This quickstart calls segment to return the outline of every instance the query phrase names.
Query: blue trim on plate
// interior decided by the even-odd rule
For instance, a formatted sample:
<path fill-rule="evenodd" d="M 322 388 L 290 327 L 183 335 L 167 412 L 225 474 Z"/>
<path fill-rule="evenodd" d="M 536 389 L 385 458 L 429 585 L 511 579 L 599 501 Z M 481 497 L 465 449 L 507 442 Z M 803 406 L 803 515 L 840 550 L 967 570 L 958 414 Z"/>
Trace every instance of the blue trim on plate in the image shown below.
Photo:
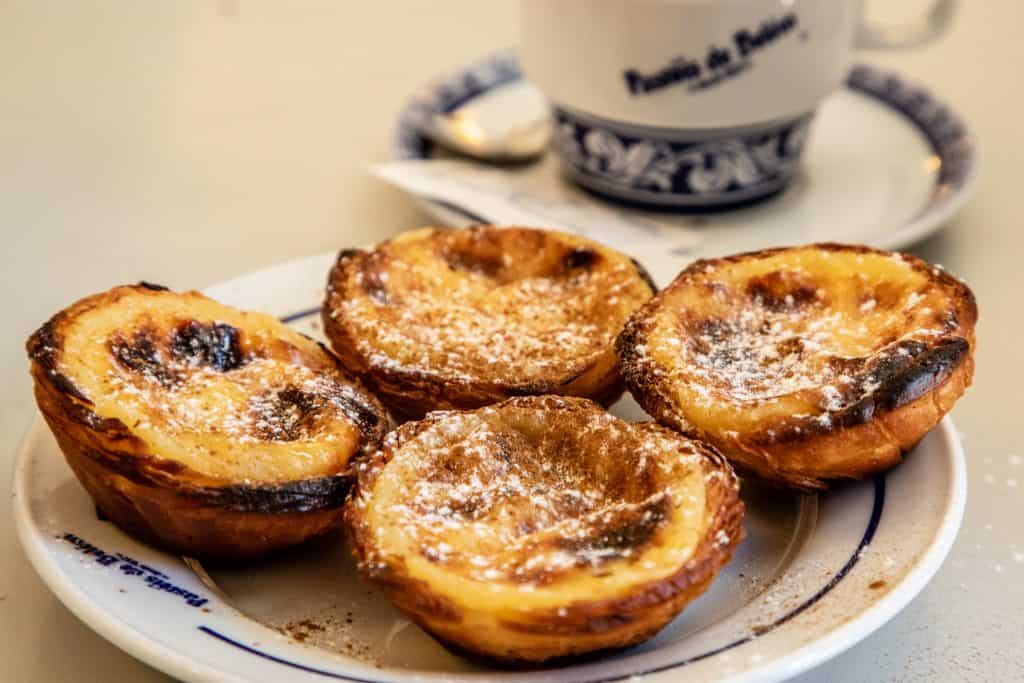
<path fill-rule="evenodd" d="M 319 314 L 322 310 L 320 306 L 316 306 L 315 308 L 311 308 L 287 315 L 280 318 L 281 322 L 286 323 L 291 323 L 304 318 Z"/>
<path fill-rule="evenodd" d="M 881 521 L 885 499 L 885 474 L 873 478 L 874 496 L 871 514 L 866 528 L 856 549 L 844 565 L 826 584 L 807 600 L 769 625 L 758 629 L 757 633 L 735 640 L 712 650 L 673 663 L 622 675 L 600 678 L 581 679 L 575 683 L 611 683 L 654 674 L 681 667 L 706 659 L 750 642 L 795 618 L 814 605 L 841 582 L 859 561 L 862 554 L 873 539 Z M 224 642 L 261 657 L 286 666 L 340 680 L 350 681 L 354 683 L 388 683 L 387 679 L 367 679 L 348 676 L 327 670 L 315 668 L 269 654 L 233 639 L 203 624 L 199 630 Z"/>
<path fill-rule="evenodd" d="M 643 670 L 629 674 L 600 678 L 581 679 L 575 683 L 610 683 L 626 680 L 636 676 L 643 676 L 683 667 L 748 643 L 790 621 L 814 605 L 839 584 L 857 564 L 863 552 L 872 541 L 881 521 L 884 508 L 886 490 L 884 473 L 873 478 L 874 495 L 871 513 L 866 528 L 856 549 L 846 562 L 826 584 L 800 605 L 770 624 L 760 628 L 755 633 L 733 641 L 712 650 L 669 664 Z M 269 654 L 232 638 L 206 625 L 199 625 L 199 630 L 221 641 L 265 659 L 296 669 L 354 683 L 387 683 L 387 679 L 367 679 L 349 676 L 324 669 L 320 669 Z M 317 307 L 281 317 L 282 322 L 292 322 L 319 313 L 321 308 Z"/>
<path fill-rule="evenodd" d="M 205 625 L 200 625 L 198 630 L 235 647 L 265 659 L 296 669 L 337 679 L 359 683 L 386 683 L 383 681 L 377 681 L 370 679 L 353 678 L 334 672 L 305 665 L 269 654 L 225 635 Z"/>

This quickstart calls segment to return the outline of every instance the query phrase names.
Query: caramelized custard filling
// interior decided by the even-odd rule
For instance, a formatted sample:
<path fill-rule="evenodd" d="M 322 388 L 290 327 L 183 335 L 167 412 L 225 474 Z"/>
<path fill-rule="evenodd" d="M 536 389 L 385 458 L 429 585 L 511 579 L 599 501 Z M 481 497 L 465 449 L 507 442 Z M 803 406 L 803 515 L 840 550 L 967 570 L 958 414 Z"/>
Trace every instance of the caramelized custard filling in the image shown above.
<path fill-rule="evenodd" d="M 705 472 L 706 456 L 694 443 L 653 424 L 629 424 L 598 409 L 562 416 L 557 414 L 563 399 L 543 397 L 548 410 L 506 409 L 504 404 L 467 413 L 433 413 L 427 426 L 409 438 L 401 429 L 384 440 L 391 459 L 368 479 L 369 491 L 363 490 L 355 504 L 364 506 L 377 563 L 402 562 L 417 576 L 426 576 L 467 595 L 501 585 L 519 593 L 552 590 L 550 598 L 564 601 L 598 586 L 612 593 L 636 582 L 656 580 L 678 569 L 690 558 L 706 524 L 705 487 L 708 477 L 732 479 L 726 468 Z"/>
<path fill-rule="evenodd" d="M 241 313 L 200 297 L 182 304 L 173 293 L 122 296 L 115 303 L 83 311 L 65 323 L 57 370 L 72 382 L 100 417 L 117 419 L 150 444 L 155 455 L 177 461 L 208 476 L 269 482 L 340 473 L 366 436 L 379 430 L 380 416 L 371 396 L 341 372 L 324 350 L 267 315 Z"/>
<path fill-rule="evenodd" d="M 956 304 L 933 286 L 927 275 L 898 256 L 869 253 L 852 256 L 808 251 L 721 265 L 696 274 L 666 301 L 666 317 L 657 326 L 648 351 L 659 364 L 664 363 L 688 391 L 705 398 L 755 404 L 808 391 L 820 392 L 815 402 L 823 410 L 838 410 L 876 391 L 884 380 L 913 362 L 958 328 Z"/>
<path fill-rule="evenodd" d="M 577 366 L 582 369 L 610 348 L 615 335 L 630 313 L 651 295 L 628 259 L 613 261 L 591 248 L 557 234 L 523 230 L 473 229 L 461 231 L 422 230 L 403 235 L 358 258 L 359 266 L 346 272 L 345 297 L 333 303 L 332 317 L 343 318 L 351 328 L 356 350 L 371 366 L 405 374 L 439 374 L 454 381 L 472 382 L 480 377 L 518 384 L 557 373 L 571 375 Z"/>

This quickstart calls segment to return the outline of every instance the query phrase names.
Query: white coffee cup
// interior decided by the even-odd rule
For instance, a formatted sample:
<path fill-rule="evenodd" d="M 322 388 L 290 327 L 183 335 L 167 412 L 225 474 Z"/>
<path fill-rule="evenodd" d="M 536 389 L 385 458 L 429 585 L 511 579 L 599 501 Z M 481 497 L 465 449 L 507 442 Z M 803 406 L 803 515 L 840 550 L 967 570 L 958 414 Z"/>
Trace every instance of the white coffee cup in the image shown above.
<path fill-rule="evenodd" d="M 554 110 L 557 132 L 553 144 L 570 176 L 585 187 L 617 199 L 670 207 L 719 207 L 753 200 L 782 190 L 795 173 L 809 122 L 817 105 L 842 82 L 850 66 L 854 46 L 907 47 L 919 44 L 943 31 L 952 16 L 954 0 L 938 0 L 917 23 L 907 26 L 872 26 L 863 22 L 861 0 L 523 0 L 521 7 L 521 59 L 526 74 L 546 94 Z"/>

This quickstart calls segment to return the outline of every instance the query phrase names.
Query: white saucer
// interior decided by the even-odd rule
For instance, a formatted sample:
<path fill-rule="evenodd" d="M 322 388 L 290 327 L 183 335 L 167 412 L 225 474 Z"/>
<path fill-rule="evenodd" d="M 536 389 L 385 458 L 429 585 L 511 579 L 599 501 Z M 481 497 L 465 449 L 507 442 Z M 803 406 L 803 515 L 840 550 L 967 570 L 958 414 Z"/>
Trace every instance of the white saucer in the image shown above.
<path fill-rule="evenodd" d="M 964 509 L 967 488 L 964 455 L 948 417 L 894 471 L 872 480 L 844 486 L 821 497 L 772 493 L 744 484 L 746 540 L 708 591 L 650 643 L 594 662 L 530 673 L 485 671 L 449 653 L 392 608 L 383 596 L 357 580 L 345 546 L 338 537 L 261 565 L 240 569 L 196 573 L 182 559 L 139 543 L 96 516 L 91 500 L 71 473 L 45 424 L 37 418 L 18 450 L 14 480 L 13 510 L 20 541 L 37 572 L 64 604 L 94 630 L 135 657 L 186 681 L 455 681 L 530 680 L 597 683 L 630 679 L 708 681 L 777 681 L 811 668 L 863 639 L 906 606 L 936 572 L 953 543 Z M 226 304 L 277 314 L 306 332 L 319 337 L 318 310 L 324 278 L 336 255 L 325 254 L 256 272 L 208 291 Z M 629 419 L 645 418 L 634 402 L 626 398 L 612 410 Z M 262 624 L 286 625 L 305 645 Z M 662 283 L 672 263 L 651 264 Z"/>
<path fill-rule="evenodd" d="M 783 194 L 747 208 L 711 213 L 654 212 L 626 207 L 623 212 L 702 233 L 700 243 L 678 256 L 689 258 L 716 256 L 765 247 L 827 241 L 864 244 L 887 249 L 903 248 L 937 230 L 961 207 L 973 188 L 977 165 L 976 144 L 959 116 L 924 90 L 894 74 L 859 65 L 850 72 L 845 85 L 823 103 L 813 121 L 801 173 Z M 522 78 L 514 52 L 502 52 L 428 85 L 402 110 L 395 135 L 394 152 L 399 159 L 425 159 L 449 156 L 421 134 L 422 124 L 432 113 L 448 111 Z M 512 172 L 534 187 L 567 184 L 552 153 L 538 163 Z M 423 207 L 442 223 L 454 226 L 485 222 L 488 218 L 446 203 L 424 200 Z M 574 188 L 576 200 L 607 204 L 604 200 Z"/>

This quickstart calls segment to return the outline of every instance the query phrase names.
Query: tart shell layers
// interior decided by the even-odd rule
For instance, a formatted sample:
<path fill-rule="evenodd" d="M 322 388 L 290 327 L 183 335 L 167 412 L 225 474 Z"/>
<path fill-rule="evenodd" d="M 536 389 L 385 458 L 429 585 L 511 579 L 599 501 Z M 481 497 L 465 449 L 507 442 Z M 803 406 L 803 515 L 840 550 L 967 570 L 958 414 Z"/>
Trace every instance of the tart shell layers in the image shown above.
<path fill-rule="evenodd" d="M 616 251 L 574 235 L 536 229 L 477 226 L 463 230 L 425 229 L 405 233 L 369 251 L 343 250 L 329 276 L 323 319 L 325 333 L 346 366 L 356 372 L 395 415 L 414 419 L 433 409 L 472 409 L 518 395 L 554 394 L 587 397 L 608 406 L 624 391 L 613 348 L 615 336 L 630 315 L 655 292 L 649 277 L 634 261 Z"/>
<path fill-rule="evenodd" d="M 210 559 L 239 559 L 262 555 L 328 531 L 340 523 L 342 502 L 351 482 L 350 461 L 376 449 L 385 428 L 383 408 L 322 346 L 266 315 L 236 311 L 194 292 L 177 294 L 153 285 L 122 286 L 82 300 L 48 320 L 27 342 L 37 403 L 69 464 L 104 516 L 130 533 L 177 552 Z"/>
<path fill-rule="evenodd" d="M 855 246 L 823 244 L 762 251 L 694 263 L 632 317 L 616 341 L 623 374 L 633 397 L 659 422 L 716 446 L 741 471 L 795 489 L 823 489 L 831 479 L 865 477 L 893 466 L 948 412 L 972 381 L 977 310 L 973 294 L 962 282 L 912 256 Z"/>
<path fill-rule="evenodd" d="M 524 665 L 636 644 L 654 635 L 710 584 L 741 538 L 742 507 L 736 478 L 726 461 L 711 448 L 653 423 L 626 423 L 585 399 L 546 396 L 516 398 L 471 412 L 433 412 L 422 421 L 406 423 L 387 436 L 381 450 L 360 466 L 357 486 L 346 507 L 346 528 L 361 574 L 384 588 L 395 604 L 440 641 L 461 652 L 508 665 Z"/>

